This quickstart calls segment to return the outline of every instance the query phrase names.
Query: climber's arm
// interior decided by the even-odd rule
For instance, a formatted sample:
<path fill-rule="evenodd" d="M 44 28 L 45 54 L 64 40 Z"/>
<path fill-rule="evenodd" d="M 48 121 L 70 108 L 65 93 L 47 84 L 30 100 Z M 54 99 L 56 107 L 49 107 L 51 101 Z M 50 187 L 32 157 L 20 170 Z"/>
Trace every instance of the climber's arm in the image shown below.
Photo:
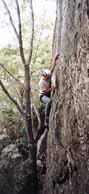
<path fill-rule="evenodd" d="M 53 73 L 56 65 L 58 63 L 56 63 L 59 58 L 60 54 L 57 54 L 54 58 L 52 63 L 52 67 L 50 71 L 51 71 L 51 77 Z"/>

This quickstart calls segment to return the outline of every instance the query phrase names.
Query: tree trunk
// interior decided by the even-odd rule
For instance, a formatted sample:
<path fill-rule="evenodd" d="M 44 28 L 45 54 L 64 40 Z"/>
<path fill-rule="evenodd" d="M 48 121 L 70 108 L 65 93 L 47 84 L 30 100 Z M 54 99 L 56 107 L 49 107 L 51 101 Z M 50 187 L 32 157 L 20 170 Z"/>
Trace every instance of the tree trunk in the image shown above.
<path fill-rule="evenodd" d="M 30 71 L 30 67 L 31 63 L 33 49 L 34 31 L 34 14 L 33 9 L 32 0 L 28 1 L 29 2 L 28 6 L 30 6 L 31 21 L 32 25 L 31 33 L 30 46 L 29 51 L 28 60 L 26 60 L 24 52 L 23 42 L 22 23 L 21 16 L 21 12 L 19 2 L 18 0 L 15 0 L 16 6 L 17 15 L 18 21 L 18 31 L 17 29 L 14 22 L 13 18 L 8 6 L 7 2 L 4 0 L 2 0 L 3 6 L 4 4 L 5 9 L 8 14 L 11 25 L 17 38 L 19 45 L 20 56 L 21 58 L 23 66 L 24 64 L 24 69 L 25 87 L 25 109 L 23 112 L 23 107 L 20 106 L 16 99 L 13 98 L 10 94 L 6 88 L 3 84 L 1 80 L 0 81 L 0 85 L 5 93 L 9 98 L 15 105 L 25 120 L 25 126 L 27 134 L 27 137 L 29 149 L 29 167 L 32 171 L 32 173 L 33 174 L 29 175 L 29 186 L 28 191 L 24 192 L 27 194 L 37 194 L 37 171 L 36 156 L 36 152 L 37 150 L 35 141 L 33 135 L 32 125 L 31 110 L 31 85 L 30 81 L 31 81 L 30 75 L 31 75 Z M 7 71 L 7 69 L 3 67 L 3 64 L 0 65 L 8 72 L 11 77 L 12 75 L 11 73 Z M 17 78 L 16 80 L 18 80 Z M 26 188 L 27 190 L 27 187 Z"/>
<path fill-rule="evenodd" d="M 34 141 L 33 133 L 32 129 L 32 125 L 31 112 L 31 95 L 30 97 L 31 93 L 31 88 L 28 88 L 31 86 L 30 81 L 30 75 L 29 68 L 30 70 L 29 65 L 24 65 L 25 77 L 25 99 L 26 103 L 25 101 L 26 105 L 26 126 L 27 130 L 26 128 L 28 136 L 28 140 Z"/>
<path fill-rule="evenodd" d="M 30 175 L 29 180 L 29 189 L 28 194 L 36 194 L 37 192 L 37 170 L 36 155 L 37 149 L 35 141 L 33 135 L 32 124 L 31 109 L 31 88 L 30 89 L 29 86 L 31 87 L 30 81 L 30 69 L 29 65 L 24 65 L 25 77 L 25 95 L 26 111 L 25 116 L 26 116 L 25 118 L 27 135 L 29 150 L 29 159 L 30 157 L 29 166 L 30 167 L 32 171 L 32 175 Z"/>
<path fill-rule="evenodd" d="M 54 51 L 60 50 L 61 56 L 61 60 L 57 68 L 56 75 L 56 79 L 57 89 L 53 97 L 52 109 L 51 109 L 49 129 L 47 151 L 47 169 L 46 180 L 43 193 L 46 194 L 84 194 L 89 193 L 89 0 L 57 0 L 57 14 L 56 25 L 54 40 L 55 40 Z"/>

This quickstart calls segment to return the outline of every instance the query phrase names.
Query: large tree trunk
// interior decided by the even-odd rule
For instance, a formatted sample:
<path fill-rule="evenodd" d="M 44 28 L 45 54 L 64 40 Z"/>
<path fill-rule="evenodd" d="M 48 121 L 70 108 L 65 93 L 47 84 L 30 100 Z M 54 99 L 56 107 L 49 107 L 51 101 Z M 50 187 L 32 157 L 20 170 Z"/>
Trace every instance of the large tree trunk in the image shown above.
<path fill-rule="evenodd" d="M 44 194 L 84 194 L 89 193 L 89 0 L 57 0 L 57 14 L 56 25 L 54 40 L 56 41 L 54 46 L 54 50 L 60 50 L 61 54 L 61 61 L 57 67 L 56 76 L 57 89 L 53 97 L 52 109 L 51 109 L 49 129 L 47 151 L 47 169 L 46 182 L 44 186 Z"/>

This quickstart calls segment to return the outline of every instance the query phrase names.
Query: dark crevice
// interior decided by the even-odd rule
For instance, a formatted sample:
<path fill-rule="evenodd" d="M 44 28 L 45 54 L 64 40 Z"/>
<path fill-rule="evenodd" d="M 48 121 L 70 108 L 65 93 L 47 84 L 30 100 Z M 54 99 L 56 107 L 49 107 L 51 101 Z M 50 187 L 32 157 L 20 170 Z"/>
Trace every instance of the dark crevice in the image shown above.
<path fill-rule="evenodd" d="M 80 8 L 81 4 L 79 2 L 78 5 L 78 10 Z"/>
<path fill-rule="evenodd" d="M 87 69 L 88 79 L 89 77 L 89 69 Z"/>
<path fill-rule="evenodd" d="M 89 20 L 89 0 L 86 0 L 87 10 L 87 14 Z"/>

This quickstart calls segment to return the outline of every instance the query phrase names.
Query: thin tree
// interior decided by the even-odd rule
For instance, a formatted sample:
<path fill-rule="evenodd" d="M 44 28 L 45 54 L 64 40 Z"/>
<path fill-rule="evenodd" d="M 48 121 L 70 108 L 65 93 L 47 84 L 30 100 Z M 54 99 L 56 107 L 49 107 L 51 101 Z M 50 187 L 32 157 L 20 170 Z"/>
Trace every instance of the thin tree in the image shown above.
<path fill-rule="evenodd" d="M 28 3 L 29 7 L 30 5 L 31 19 L 31 24 L 32 22 L 31 29 L 31 35 L 29 53 L 27 61 L 24 53 L 23 42 L 22 30 L 21 15 L 20 8 L 18 0 L 15 0 L 17 10 L 18 22 L 18 29 L 16 29 L 16 27 L 14 23 L 13 18 L 10 11 L 8 6 L 5 0 L 1 0 L 8 14 L 9 18 L 11 24 L 18 41 L 19 47 L 20 55 L 22 62 L 22 63 L 24 67 L 24 73 L 25 87 L 24 85 L 25 93 L 25 110 L 23 110 L 19 103 L 14 99 L 8 91 L 6 87 L 4 85 L 0 79 L 0 85 L 5 93 L 9 98 L 9 99 L 13 101 L 13 102 L 24 119 L 25 120 L 25 124 L 27 135 L 28 142 L 29 146 L 29 153 L 31 160 L 32 177 L 31 178 L 32 185 L 33 185 L 31 189 L 32 190 L 31 192 L 36 194 L 37 190 L 36 188 L 37 182 L 37 176 L 36 159 L 36 146 L 33 134 L 32 126 L 31 109 L 31 75 L 30 70 L 32 55 L 33 49 L 34 31 L 34 16 L 33 9 L 32 0 L 29 0 Z"/>
<path fill-rule="evenodd" d="M 34 141 L 33 133 L 32 130 L 31 113 L 31 92 L 30 75 L 30 67 L 32 56 L 33 47 L 34 33 L 34 16 L 33 11 L 32 0 L 29 0 L 29 4 L 31 12 L 31 17 L 32 29 L 30 45 L 29 51 L 29 55 L 27 60 L 26 60 L 24 52 L 23 43 L 22 30 L 21 17 L 20 13 L 20 9 L 19 5 L 18 0 L 15 0 L 17 9 L 18 23 L 18 30 L 17 30 L 13 21 L 13 19 L 10 11 L 8 7 L 8 6 L 4 0 L 0 0 L 2 1 L 7 12 L 9 17 L 10 22 L 12 26 L 16 36 L 18 40 L 19 45 L 19 49 L 21 58 L 24 68 L 25 84 L 25 88 L 24 86 L 25 92 L 25 98 L 26 104 L 25 108 L 26 107 L 24 112 L 22 111 L 20 111 L 20 112 L 24 118 L 26 123 L 26 127 L 28 136 L 28 141 Z M 3 90 L 2 84 L 3 85 L 2 81 L 0 81 L 0 84 Z M 5 87 L 5 86 L 3 87 L 7 90 Z M 15 104 L 16 106 L 16 103 Z M 18 110 L 18 107 L 17 108 Z"/>

